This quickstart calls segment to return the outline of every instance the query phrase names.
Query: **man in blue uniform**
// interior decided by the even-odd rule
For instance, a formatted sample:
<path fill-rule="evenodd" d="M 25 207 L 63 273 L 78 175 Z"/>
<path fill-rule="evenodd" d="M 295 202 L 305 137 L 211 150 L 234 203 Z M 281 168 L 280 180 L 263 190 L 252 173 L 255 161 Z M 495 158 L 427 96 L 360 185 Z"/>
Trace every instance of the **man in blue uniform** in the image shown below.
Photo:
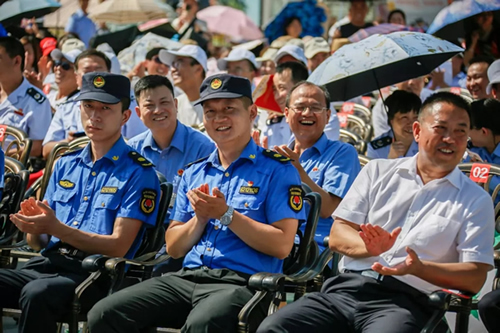
<path fill-rule="evenodd" d="M 226 74 L 210 76 L 202 84 L 200 101 L 203 107 L 205 129 L 217 145 L 217 149 L 207 158 L 194 164 L 185 171 L 181 180 L 170 226 L 166 234 L 167 252 L 175 258 L 185 256 L 183 270 L 149 280 L 114 294 L 95 305 L 88 315 L 91 332 L 139 332 L 144 328 L 157 326 L 182 328 L 182 332 L 234 332 L 237 326 L 237 314 L 254 293 L 246 287 L 250 275 L 259 272 L 281 272 L 283 259 L 288 255 L 292 248 L 298 221 L 305 218 L 299 174 L 288 159 L 276 153 L 257 146 L 251 138 L 251 126 L 257 114 L 257 110 L 251 99 L 251 84 L 247 79 Z M 262 306 L 258 314 L 262 318 L 266 312 Z"/>
<path fill-rule="evenodd" d="M 31 156 L 40 156 L 42 152 L 42 141 L 46 133 L 50 123 L 52 114 L 50 104 L 43 92 L 31 84 L 23 76 L 25 53 L 22 43 L 13 37 L 0 37 L 0 125 L 6 125 L 18 128 L 26 132 L 32 141 Z"/>
<path fill-rule="evenodd" d="M 324 88 L 309 82 L 303 81 L 292 88 L 287 98 L 284 114 L 295 138 L 289 146 L 283 145 L 275 148 L 279 153 L 290 158 L 299 172 L 302 182 L 306 183 L 313 191 L 319 193 L 323 199 L 315 239 L 322 251 L 325 247 L 322 240 L 329 235 L 333 220 L 331 215 L 347 192 L 360 170 L 360 165 L 356 149 L 352 145 L 338 141 L 330 141 L 323 132 L 331 114 L 329 94 Z"/>
<path fill-rule="evenodd" d="M 416 94 L 402 90 L 396 90 L 386 99 L 385 103 L 387 110 L 387 121 L 391 129 L 372 140 L 368 146 L 367 156 L 372 159 L 380 158 L 389 159 L 393 159 L 401 157 L 411 157 L 418 153 L 418 145 L 414 139 L 412 129 L 413 124 L 417 119 L 418 113 L 422 104 L 421 100 Z"/>
<path fill-rule="evenodd" d="M 126 77 L 99 72 L 84 75 L 80 97 L 81 105 L 81 120 L 90 142 L 85 148 L 70 152 L 57 161 L 43 202 L 30 199 L 22 203 L 20 212 L 10 217 L 19 229 L 27 234 L 27 242 L 33 249 L 42 250 L 42 256 L 32 259 L 20 270 L 0 269 L 0 307 L 21 307 L 22 313 L 19 324 L 19 332 L 55 332 L 57 319 L 69 310 L 75 288 L 89 275 L 81 269 L 81 260 L 89 254 L 101 253 L 106 255 L 132 258 L 139 247 L 145 225 L 155 225 L 159 195 L 159 182 L 151 164 L 125 143 L 121 135 L 121 127 L 130 117 L 129 103 L 130 83 Z M 85 293 L 81 303 L 85 309 L 99 298 L 105 295 L 105 291 L 93 286 Z"/>

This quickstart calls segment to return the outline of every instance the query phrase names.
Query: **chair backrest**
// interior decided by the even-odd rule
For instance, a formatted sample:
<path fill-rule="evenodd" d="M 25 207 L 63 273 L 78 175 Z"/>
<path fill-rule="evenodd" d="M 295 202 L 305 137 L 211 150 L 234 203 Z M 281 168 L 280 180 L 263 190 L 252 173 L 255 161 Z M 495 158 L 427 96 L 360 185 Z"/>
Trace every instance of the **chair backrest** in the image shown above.
<path fill-rule="evenodd" d="M 372 159 L 364 155 L 358 154 L 358 158 L 360 163 L 361 168 L 362 168 Z"/>
<path fill-rule="evenodd" d="M 365 141 L 371 141 L 372 135 L 373 134 L 372 127 L 371 125 L 367 123 L 361 118 L 354 115 L 347 115 L 347 119 L 346 120 L 344 129 L 346 129 L 353 133 L 357 134 L 358 135 Z"/>
<path fill-rule="evenodd" d="M 87 136 L 83 136 L 74 140 L 69 143 L 69 148 L 70 150 L 80 148 L 84 148 L 90 141 L 90 140 Z"/>
<path fill-rule="evenodd" d="M 357 134 L 345 129 L 340 129 L 340 133 L 339 140 L 343 142 L 348 143 L 354 146 L 359 154 L 365 154 L 367 147 L 366 142 Z"/>
<path fill-rule="evenodd" d="M 338 114 L 348 114 L 356 116 L 362 119 L 366 124 L 371 124 L 372 120 L 372 115 L 370 109 L 365 106 L 356 103 L 348 102 L 334 102 L 333 105 Z"/>
<path fill-rule="evenodd" d="M 66 152 L 70 149 L 69 143 L 61 142 L 54 146 L 49 155 L 44 169 L 44 173 L 41 179 L 39 192 L 37 193 L 36 197 L 41 200 L 44 196 L 55 164 L 60 157 Z"/>
<path fill-rule="evenodd" d="M 25 166 L 27 167 L 28 162 L 31 151 L 32 145 L 32 141 L 25 132 L 20 129 L 16 128 L 12 126 L 5 125 L 1 125 L 0 130 L 0 142 L 1 148 L 5 153 L 5 155 L 19 161 Z"/>

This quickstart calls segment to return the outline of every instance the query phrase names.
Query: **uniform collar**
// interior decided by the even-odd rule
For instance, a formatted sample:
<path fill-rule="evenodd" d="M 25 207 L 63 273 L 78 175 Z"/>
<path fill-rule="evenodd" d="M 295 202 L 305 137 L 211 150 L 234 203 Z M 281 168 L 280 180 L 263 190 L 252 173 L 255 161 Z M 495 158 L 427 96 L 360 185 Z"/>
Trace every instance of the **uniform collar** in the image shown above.
<path fill-rule="evenodd" d="M 130 150 L 128 146 L 125 142 L 122 136 L 120 137 L 110 150 L 106 153 L 102 159 L 107 159 L 111 161 L 115 164 L 122 163 L 126 155 Z M 83 162 L 89 166 L 93 165 L 91 153 L 91 144 L 89 143 L 82 151 L 79 155 Z"/>
<path fill-rule="evenodd" d="M 328 143 L 328 139 L 324 133 L 320 136 L 320 137 L 315 143 L 314 145 L 307 149 L 314 149 L 320 153 L 321 154 L 327 149 Z M 295 146 L 296 140 L 295 138 L 289 145 L 289 148 L 293 150 Z"/>
<path fill-rule="evenodd" d="M 79 8 L 75 13 L 75 15 L 79 18 L 86 17 L 87 15 L 85 14 L 81 8 Z"/>
<path fill-rule="evenodd" d="M 8 98 L 12 104 L 13 104 L 17 103 L 20 98 L 23 98 L 26 93 L 27 90 L 31 87 L 27 79 L 23 77 L 23 79 L 20 85 L 10 94 Z"/>
<path fill-rule="evenodd" d="M 166 148 L 174 147 L 183 153 L 185 149 L 188 139 L 189 140 L 188 136 L 188 132 L 185 125 L 181 124 L 177 119 L 176 128 L 172 137 L 171 144 Z M 149 147 L 156 150 L 161 151 L 157 144 L 154 140 L 151 130 L 148 130 L 146 137 L 144 139 L 144 147 Z"/>
<path fill-rule="evenodd" d="M 405 161 L 398 165 L 395 169 L 402 170 L 407 170 L 408 172 L 417 176 L 417 158 L 419 154 L 419 153 L 409 158 L 405 158 Z M 460 190 L 462 186 L 462 173 L 457 166 L 449 174 L 439 180 L 446 180 L 458 189 Z"/>
<path fill-rule="evenodd" d="M 495 149 L 491 155 L 496 155 L 494 156 L 500 157 L 500 144 L 497 144 L 496 148 Z"/>
<path fill-rule="evenodd" d="M 241 159 L 246 159 L 252 161 L 255 165 L 259 152 L 260 154 L 259 146 L 257 146 L 253 140 L 254 139 L 250 139 L 249 142 L 244 149 L 237 160 L 235 160 L 232 164 Z M 212 164 L 215 165 L 220 165 L 220 163 L 218 153 L 219 149 L 215 149 L 209 156 L 207 160 L 207 162 Z"/>

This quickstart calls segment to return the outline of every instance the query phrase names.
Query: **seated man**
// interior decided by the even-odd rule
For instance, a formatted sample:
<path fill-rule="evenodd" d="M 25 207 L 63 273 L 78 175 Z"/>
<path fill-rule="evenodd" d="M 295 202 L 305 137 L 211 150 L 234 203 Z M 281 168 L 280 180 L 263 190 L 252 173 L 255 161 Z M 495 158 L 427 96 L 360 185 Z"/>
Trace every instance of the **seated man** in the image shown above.
<path fill-rule="evenodd" d="M 369 332 L 400 333 L 419 332 L 431 316 L 433 309 L 428 306 L 428 293 L 441 288 L 456 289 L 476 293 L 480 290 L 493 263 L 494 212 L 489 195 L 474 183 L 457 168 L 466 148 L 470 124 L 470 110 L 468 104 L 460 97 L 451 93 L 437 93 L 426 100 L 413 127 L 414 135 L 420 150 L 415 157 L 390 160 L 374 160 L 365 166 L 334 213 L 335 218 L 330 235 L 330 249 L 345 255 L 340 263 L 341 274 L 326 281 L 321 292 L 309 294 L 267 318 L 257 332 L 331 332 L 334 327 L 336 332 Z"/>
<path fill-rule="evenodd" d="M 200 99 L 204 112 L 204 124 L 207 132 L 217 145 L 217 149 L 206 159 L 195 163 L 185 171 L 181 180 L 170 226 L 166 234 L 167 253 L 176 258 L 185 256 L 184 268 L 177 272 L 150 279 L 109 296 L 95 305 L 87 316 L 91 332 L 139 332 L 148 327 L 182 327 L 183 332 L 235 332 L 237 327 L 237 315 L 254 293 L 246 287 L 250 275 L 259 272 L 281 272 L 283 260 L 292 249 L 298 221 L 305 218 L 299 175 L 288 159 L 276 153 L 258 147 L 251 138 L 251 126 L 257 114 L 256 106 L 252 103 L 251 84 L 247 79 L 226 74 L 218 74 L 208 78 L 202 83 Z M 261 320 L 265 315 L 266 311 L 263 305 L 256 314 Z"/>
<path fill-rule="evenodd" d="M 145 224 L 155 225 L 159 197 L 159 182 L 154 170 L 140 155 L 126 144 L 121 136 L 121 128 L 130 116 L 130 81 L 124 76 L 98 72 L 84 75 L 80 97 L 81 105 L 81 120 L 90 142 L 85 148 L 69 152 L 57 161 L 43 202 L 31 198 L 21 203 L 21 211 L 10 217 L 19 229 L 27 234 L 28 245 L 37 250 L 43 249 L 42 256 L 30 259 L 21 270 L 0 269 L 0 308 L 22 308 L 22 313 L 19 323 L 19 332 L 56 332 L 56 320 L 69 311 L 75 289 L 89 274 L 81 269 L 81 260 L 89 254 L 101 253 L 105 255 L 132 258 L 139 247 Z M 82 306 L 86 308 L 107 292 L 94 284 L 83 295 Z"/>
<path fill-rule="evenodd" d="M 323 240 L 329 234 L 333 221 L 331 215 L 347 192 L 360 170 L 360 165 L 356 149 L 352 145 L 338 141 L 330 141 L 323 132 L 331 114 L 329 93 L 324 88 L 309 82 L 303 81 L 292 88 L 288 96 L 285 111 L 286 118 L 295 138 L 289 146 L 274 147 L 279 153 L 290 158 L 299 172 L 302 182 L 307 184 L 315 192 L 319 193 L 322 198 L 321 210 L 315 237 L 321 251 L 324 249 Z"/>
<path fill-rule="evenodd" d="M 418 153 L 418 146 L 413 137 L 412 127 L 414 122 L 417 121 L 418 112 L 422 103 L 419 97 L 413 93 L 402 90 L 396 90 L 384 101 L 387 109 L 387 117 L 390 130 L 377 137 L 368 145 L 367 156 L 372 159 L 379 158 L 385 158 L 392 159 L 402 157 L 410 157 Z"/>

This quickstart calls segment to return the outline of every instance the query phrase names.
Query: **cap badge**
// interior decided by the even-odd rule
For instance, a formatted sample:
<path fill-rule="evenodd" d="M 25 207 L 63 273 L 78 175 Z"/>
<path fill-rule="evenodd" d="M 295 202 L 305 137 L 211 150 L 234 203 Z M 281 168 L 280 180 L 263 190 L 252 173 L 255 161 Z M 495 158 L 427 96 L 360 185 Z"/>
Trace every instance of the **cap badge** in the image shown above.
<path fill-rule="evenodd" d="M 93 83 L 96 88 L 101 88 L 105 85 L 105 81 L 103 77 L 102 76 L 98 76 L 94 78 Z"/>
<path fill-rule="evenodd" d="M 212 89 L 216 90 L 219 89 L 222 85 L 222 81 L 220 79 L 216 78 L 212 80 L 210 85 Z"/>

